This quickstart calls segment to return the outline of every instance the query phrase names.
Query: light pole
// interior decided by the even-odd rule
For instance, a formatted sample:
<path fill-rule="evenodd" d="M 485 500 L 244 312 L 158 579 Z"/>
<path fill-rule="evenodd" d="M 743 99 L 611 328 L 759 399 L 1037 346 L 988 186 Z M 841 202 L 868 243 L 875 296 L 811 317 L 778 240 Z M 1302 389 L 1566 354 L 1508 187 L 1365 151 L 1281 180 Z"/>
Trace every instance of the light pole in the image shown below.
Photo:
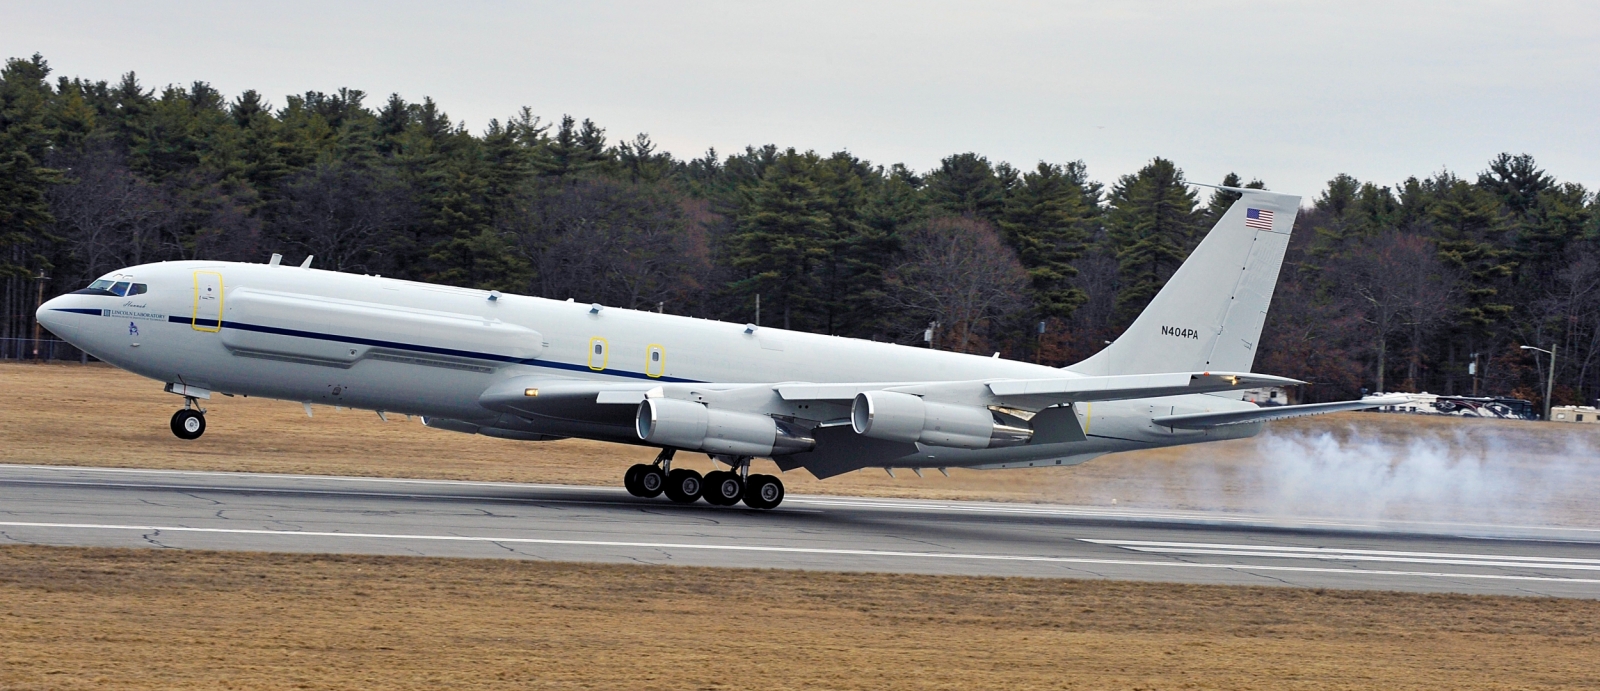
<path fill-rule="evenodd" d="M 42 269 L 35 278 L 37 287 L 36 306 L 35 315 L 42 306 L 43 301 L 42 299 L 44 283 L 48 280 L 48 277 Z M 33 358 L 36 363 L 40 362 L 39 355 L 39 348 L 41 336 L 41 328 L 36 316 L 35 316 L 33 332 Z"/>
<path fill-rule="evenodd" d="M 1551 356 L 1550 368 L 1547 380 L 1547 386 L 1545 394 L 1545 405 L 1544 418 L 1547 422 L 1551 419 L 1550 415 L 1551 407 L 1551 395 L 1553 387 L 1553 382 L 1557 345 L 1553 344 L 1550 350 L 1524 345 L 1519 347 L 1523 350 L 1533 350 L 1546 353 Z"/>

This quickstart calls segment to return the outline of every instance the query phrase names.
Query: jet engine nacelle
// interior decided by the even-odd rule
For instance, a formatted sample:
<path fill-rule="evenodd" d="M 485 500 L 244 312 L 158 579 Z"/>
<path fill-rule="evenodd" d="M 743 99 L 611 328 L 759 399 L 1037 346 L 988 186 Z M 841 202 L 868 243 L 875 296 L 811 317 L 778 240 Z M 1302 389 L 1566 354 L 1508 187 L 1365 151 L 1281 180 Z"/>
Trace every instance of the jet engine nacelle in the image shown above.
<path fill-rule="evenodd" d="M 712 409 L 698 403 L 678 399 L 660 398 L 647 398 L 640 405 L 636 420 L 636 432 L 641 440 L 665 447 L 739 456 L 770 456 L 797 453 L 811 450 L 815 445 L 815 440 L 790 425 L 761 414 Z"/>
<path fill-rule="evenodd" d="M 915 395 L 883 391 L 869 391 L 857 394 L 852 407 L 851 423 L 855 433 L 878 439 L 966 449 L 982 449 L 1026 444 L 1031 438 L 1032 430 L 997 423 L 988 408 L 927 402 Z"/>

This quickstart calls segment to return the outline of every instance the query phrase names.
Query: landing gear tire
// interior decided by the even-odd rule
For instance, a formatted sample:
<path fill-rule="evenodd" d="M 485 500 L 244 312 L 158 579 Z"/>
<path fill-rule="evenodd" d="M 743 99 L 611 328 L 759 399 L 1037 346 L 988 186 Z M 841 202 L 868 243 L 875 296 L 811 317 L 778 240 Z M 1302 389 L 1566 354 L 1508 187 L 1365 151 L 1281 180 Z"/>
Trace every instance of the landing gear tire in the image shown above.
<path fill-rule="evenodd" d="M 177 411 L 171 418 L 171 430 L 179 439 L 190 440 L 198 439 L 204 433 L 206 426 L 204 415 L 196 410 L 186 408 Z"/>
<path fill-rule="evenodd" d="M 646 465 L 636 476 L 636 481 L 639 491 L 638 496 L 645 498 L 653 498 L 661 495 L 666 487 L 667 476 L 659 467 L 652 465 Z"/>
<path fill-rule="evenodd" d="M 700 498 L 705 485 L 704 480 L 698 472 L 688 469 L 673 469 L 667 476 L 664 491 L 670 500 L 680 503 L 691 503 Z"/>
<path fill-rule="evenodd" d="M 624 486 L 628 493 L 636 497 L 645 497 L 642 485 L 639 481 L 641 474 L 652 467 L 646 464 L 637 464 L 630 467 L 626 472 L 624 478 Z"/>
<path fill-rule="evenodd" d="M 737 473 L 726 471 L 714 471 L 705 475 L 704 498 L 708 503 L 718 506 L 731 506 L 736 504 L 743 498 L 745 491 L 745 484 Z"/>
<path fill-rule="evenodd" d="M 769 509 L 776 508 L 782 501 L 785 495 L 785 491 L 782 482 L 777 477 L 761 474 L 749 476 L 743 500 L 746 505 L 755 509 Z"/>

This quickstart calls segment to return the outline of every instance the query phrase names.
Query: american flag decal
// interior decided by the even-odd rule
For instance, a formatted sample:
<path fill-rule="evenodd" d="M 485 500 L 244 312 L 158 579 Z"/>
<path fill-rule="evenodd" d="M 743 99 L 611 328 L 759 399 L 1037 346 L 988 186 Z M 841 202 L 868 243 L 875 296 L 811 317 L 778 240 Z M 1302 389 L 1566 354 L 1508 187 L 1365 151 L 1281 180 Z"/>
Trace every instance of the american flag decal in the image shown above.
<path fill-rule="evenodd" d="M 1269 231 L 1273 229 L 1274 212 L 1270 210 L 1252 208 L 1248 208 L 1246 216 L 1245 226 L 1250 228 Z"/>

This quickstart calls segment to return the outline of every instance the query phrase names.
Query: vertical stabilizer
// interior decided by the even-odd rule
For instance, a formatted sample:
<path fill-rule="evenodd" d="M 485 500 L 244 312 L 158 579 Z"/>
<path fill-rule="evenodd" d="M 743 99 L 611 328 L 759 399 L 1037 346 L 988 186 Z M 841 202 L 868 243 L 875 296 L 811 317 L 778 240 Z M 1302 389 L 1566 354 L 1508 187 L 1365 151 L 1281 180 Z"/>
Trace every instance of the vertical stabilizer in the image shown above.
<path fill-rule="evenodd" d="M 1087 375 L 1111 375 L 1193 371 L 1250 372 L 1300 201 L 1299 197 L 1246 188 L 1242 193 L 1124 334 L 1099 353 L 1066 369 Z"/>

